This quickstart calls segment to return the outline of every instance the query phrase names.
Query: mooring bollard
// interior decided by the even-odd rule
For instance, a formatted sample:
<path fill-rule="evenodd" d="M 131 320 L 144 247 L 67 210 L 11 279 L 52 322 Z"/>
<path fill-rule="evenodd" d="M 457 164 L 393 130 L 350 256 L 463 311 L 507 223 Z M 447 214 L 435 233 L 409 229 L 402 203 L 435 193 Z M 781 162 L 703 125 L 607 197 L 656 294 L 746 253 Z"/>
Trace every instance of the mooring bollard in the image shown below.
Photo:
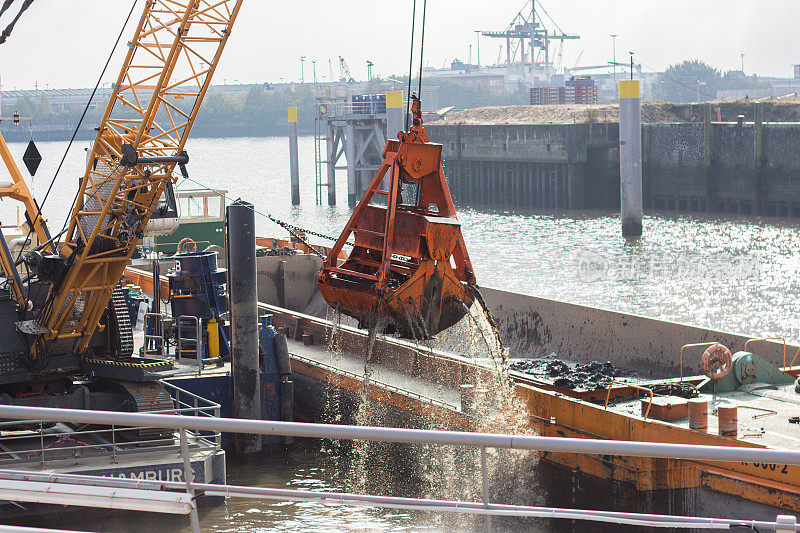
<path fill-rule="evenodd" d="M 253 206 L 247 202 L 237 201 L 227 207 L 226 223 L 228 258 L 228 286 L 230 303 L 233 392 L 233 417 L 257 420 L 261 419 L 262 396 L 260 382 L 257 292 L 255 245 L 255 220 Z M 262 440 L 259 435 L 235 434 L 234 439 L 236 451 L 240 453 L 253 453 L 261 451 Z"/>

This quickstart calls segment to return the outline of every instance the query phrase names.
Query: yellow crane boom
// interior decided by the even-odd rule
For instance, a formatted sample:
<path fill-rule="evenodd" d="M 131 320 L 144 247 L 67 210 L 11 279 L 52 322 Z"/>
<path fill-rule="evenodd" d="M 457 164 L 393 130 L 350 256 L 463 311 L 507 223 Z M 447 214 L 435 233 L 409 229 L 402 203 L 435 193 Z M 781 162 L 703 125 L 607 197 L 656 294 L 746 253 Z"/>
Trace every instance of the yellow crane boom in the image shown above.
<path fill-rule="evenodd" d="M 186 162 L 185 144 L 240 8 L 242 0 L 148 0 L 133 38 L 129 43 L 123 66 L 113 87 L 113 92 L 100 124 L 60 250 L 60 257 L 53 257 L 49 271 L 54 285 L 36 321 L 41 334 L 31 348 L 33 357 L 45 356 L 52 341 L 71 338 L 75 340 L 74 352 L 84 353 L 130 257 L 173 174 L 175 166 Z"/>

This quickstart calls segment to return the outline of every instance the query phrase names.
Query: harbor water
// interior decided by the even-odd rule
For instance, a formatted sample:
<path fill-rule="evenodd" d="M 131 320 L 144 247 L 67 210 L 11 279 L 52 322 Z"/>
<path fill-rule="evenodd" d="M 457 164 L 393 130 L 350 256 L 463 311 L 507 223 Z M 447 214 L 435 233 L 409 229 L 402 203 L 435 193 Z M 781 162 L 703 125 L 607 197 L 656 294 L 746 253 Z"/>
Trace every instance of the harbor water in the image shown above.
<path fill-rule="evenodd" d="M 479 285 L 757 336 L 783 336 L 789 341 L 800 342 L 800 329 L 795 312 L 800 291 L 800 234 L 796 223 L 785 219 L 741 219 L 722 217 L 645 214 L 643 238 L 628 241 L 620 236 L 619 213 L 603 212 L 572 213 L 500 211 L 461 206 L 458 213 Z M 209 187 L 226 189 L 231 201 L 240 198 L 252 203 L 258 211 L 310 230 L 337 237 L 349 216 L 345 173 L 337 174 L 337 207 L 315 206 L 313 138 L 299 138 L 301 205 L 290 205 L 288 138 L 192 139 L 188 146 L 190 179 Z M 410 512 L 328 506 L 312 503 L 269 502 L 238 500 L 207 511 L 202 524 L 209 531 L 336 531 L 344 529 L 360 531 L 425 531 L 449 528 L 426 517 Z M 320 490 L 347 489 L 353 481 L 348 477 L 350 470 L 331 454 L 320 453 L 320 444 L 311 444 L 256 464 L 229 463 L 229 483 Z M 43 208 L 53 234 L 62 227 L 85 164 L 85 142 L 74 145 Z M 67 142 L 50 142 L 37 144 L 44 159 L 32 186 L 41 203 Z M 286 232 L 263 216 L 256 216 L 258 234 L 281 236 Z M 529 504 L 544 504 L 543 494 L 556 494 L 556 487 L 542 487 L 533 482 Z M 5 225 L 16 223 L 15 207 L 0 204 L 0 220 Z M 152 527 L 128 521 L 122 529 L 141 532 Z M 12 143 L 11 150 L 20 162 L 26 145 Z M 386 495 L 415 487 L 384 486 Z M 179 188 L 199 188 L 195 182 L 184 182 Z M 311 242 L 331 244 L 314 236 Z M 102 529 L 120 529 L 101 523 Z"/>

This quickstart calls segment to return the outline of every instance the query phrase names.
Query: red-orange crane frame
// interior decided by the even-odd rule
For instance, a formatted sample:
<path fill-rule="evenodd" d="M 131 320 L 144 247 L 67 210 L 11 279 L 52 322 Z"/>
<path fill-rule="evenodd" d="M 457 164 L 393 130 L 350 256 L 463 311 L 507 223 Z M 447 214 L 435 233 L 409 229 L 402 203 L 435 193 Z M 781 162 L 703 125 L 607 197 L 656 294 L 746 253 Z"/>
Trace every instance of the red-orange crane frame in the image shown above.
<path fill-rule="evenodd" d="M 412 107 L 413 125 L 408 132 L 400 132 L 398 141 L 389 139 L 383 153 L 383 162 L 318 274 L 318 283 L 322 294 L 328 303 L 368 325 L 383 317 L 408 336 L 427 338 L 452 325 L 465 314 L 473 299 L 470 287 L 477 285 L 441 163 L 442 145 L 429 143 L 421 118 L 421 104 L 415 97 Z M 405 203 L 401 196 L 401 184 L 419 184 L 415 203 Z M 352 234 L 355 238 L 355 246 L 347 261 L 340 266 L 336 258 Z M 387 207 L 371 205 L 374 195 L 386 195 Z M 389 190 L 379 188 L 388 174 Z"/>

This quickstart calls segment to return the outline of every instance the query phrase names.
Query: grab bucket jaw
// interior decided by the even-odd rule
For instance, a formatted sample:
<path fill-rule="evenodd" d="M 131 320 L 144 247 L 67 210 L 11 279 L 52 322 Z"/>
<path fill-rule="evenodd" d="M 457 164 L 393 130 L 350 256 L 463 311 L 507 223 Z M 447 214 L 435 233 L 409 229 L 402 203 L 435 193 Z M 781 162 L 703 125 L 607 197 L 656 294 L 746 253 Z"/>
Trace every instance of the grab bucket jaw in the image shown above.
<path fill-rule="evenodd" d="M 389 139 L 384 150 L 382 164 L 318 274 L 318 286 L 323 297 L 331 306 L 356 319 L 364 326 L 385 325 L 385 329 L 410 338 L 427 339 L 457 323 L 467 312 L 473 301 L 470 285 L 475 286 L 476 282 L 441 163 L 442 145 L 429 142 L 421 124 L 419 100 L 414 99 L 414 126 L 407 132 L 401 132 L 397 141 Z M 351 236 L 354 240 L 354 248 L 345 262 L 338 266 L 336 256 Z M 387 182 L 389 187 L 382 189 L 381 185 Z"/>

